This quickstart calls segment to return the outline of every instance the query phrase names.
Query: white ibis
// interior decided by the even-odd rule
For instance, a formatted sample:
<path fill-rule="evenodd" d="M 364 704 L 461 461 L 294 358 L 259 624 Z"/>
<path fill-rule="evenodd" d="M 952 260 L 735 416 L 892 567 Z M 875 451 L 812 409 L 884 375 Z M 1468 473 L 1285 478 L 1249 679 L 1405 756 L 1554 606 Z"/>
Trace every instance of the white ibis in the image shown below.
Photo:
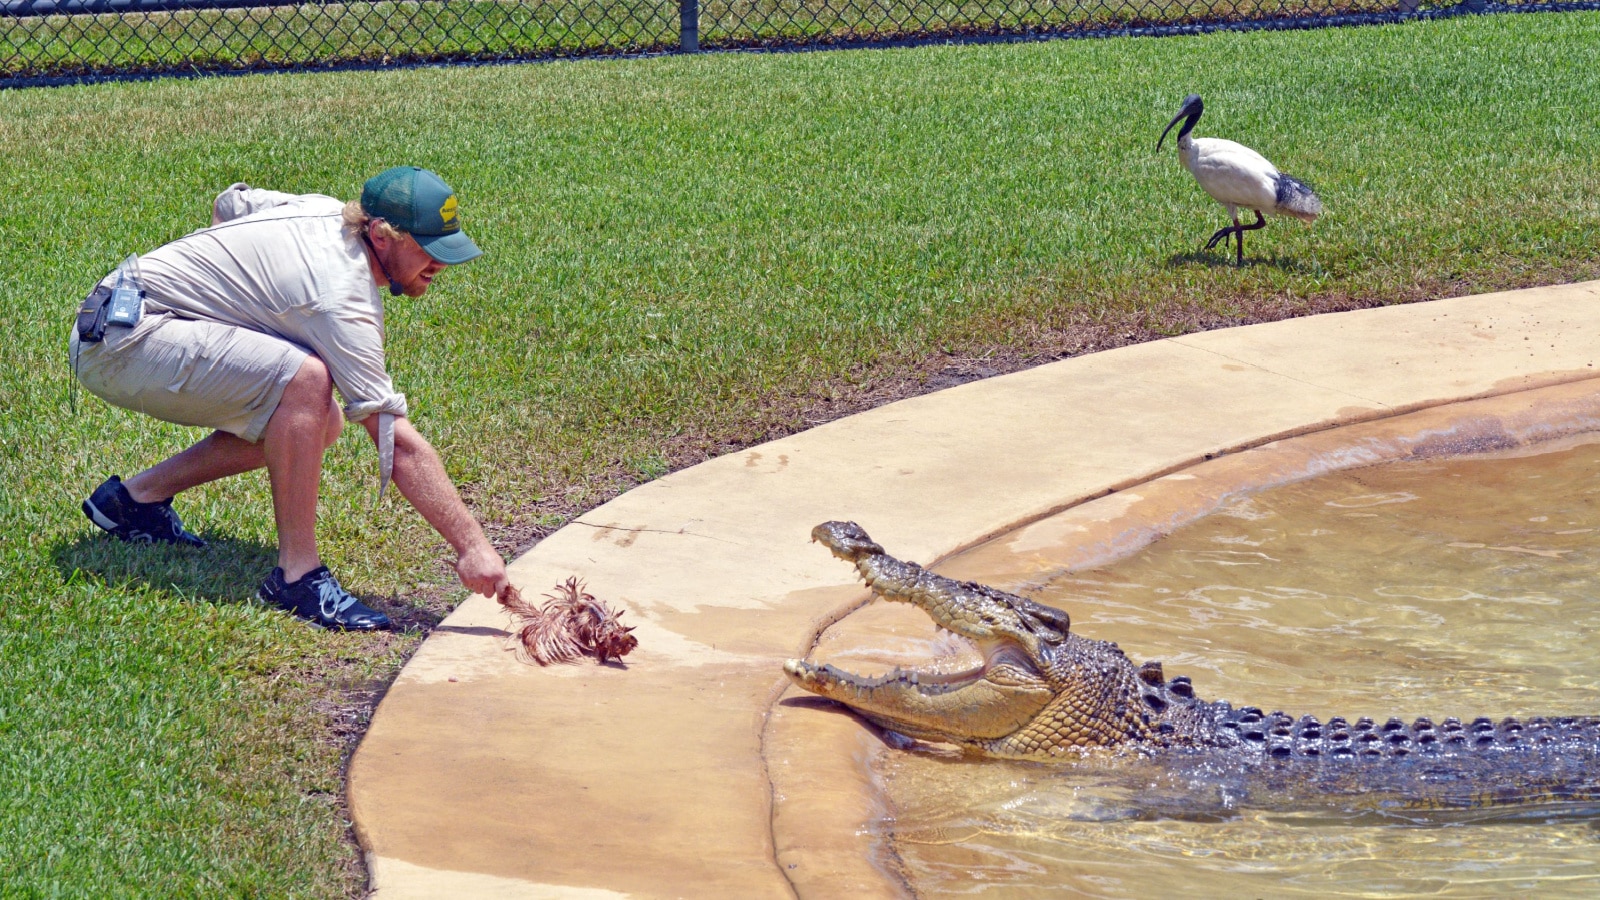
<path fill-rule="evenodd" d="M 1164 131 L 1157 148 L 1158 153 L 1166 136 L 1180 120 L 1185 120 L 1176 141 L 1182 163 L 1211 197 L 1226 207 L 1233 224 L 1215 232 L 1205 246 L 1209 250 L 1232 235 L 1237 238 L 1237 264 L 1243 266 L 1243 236 L 1245 231 L 1259 229 L 1265 226 L 1264 214 L 1287 215 L 1311 223 L 1322 213 L 1322 203 L 1311 188 L 1293 177 L 1280 173 L 1274 165 L 1255 151 L 1232 141 L 1214 138 L 1193 138 L 1190 134 L 1205 108 L 1199 95 L 1190 93 Z M 1241 225 L 1238 215 L 1240 208 L 1255 211 L 1255 224 Z"/>

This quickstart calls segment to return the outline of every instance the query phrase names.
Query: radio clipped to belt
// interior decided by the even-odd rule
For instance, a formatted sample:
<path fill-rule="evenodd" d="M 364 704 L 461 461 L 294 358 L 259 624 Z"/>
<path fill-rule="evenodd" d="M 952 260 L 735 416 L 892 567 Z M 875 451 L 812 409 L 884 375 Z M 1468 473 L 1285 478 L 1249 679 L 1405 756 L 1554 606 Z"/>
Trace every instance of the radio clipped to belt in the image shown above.
<path fill-rule="evenodd" d="M 137 255 L 130 254 L 117 269 L 114 286 L 108 288 L 102 281 L 85 300 L 78 312 L 76 320 L 77 334 L 80 342 L 95 343 L 103 341 L 107 326 L 114 325 L 132 327 L 140 321 L 144 292 L 140 284 Z"/>

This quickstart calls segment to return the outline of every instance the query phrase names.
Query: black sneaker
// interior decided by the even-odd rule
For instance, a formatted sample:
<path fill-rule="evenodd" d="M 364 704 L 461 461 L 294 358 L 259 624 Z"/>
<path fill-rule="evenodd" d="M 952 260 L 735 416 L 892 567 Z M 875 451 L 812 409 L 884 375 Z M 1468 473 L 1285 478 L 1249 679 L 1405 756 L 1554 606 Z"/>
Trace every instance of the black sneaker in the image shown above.
<path fill-rule="evenodd" d="M 286 582 L 282 568 L 275 568 L 257 593 L 261 600 L 286 610 L 322 628 L 362 631 L 390 629 L 391 621 L 387 616 L 366 606 L 342 588 L 326 566 L 320 566 L 292 584 Z"/>
<path fill-rule="evenodd" d="M 186 530 L 178 515 L 171 508 L 172 498 L 157 502 L 141 503 L 134 500 L 117 476 L 111 476 L 95 490 L 82 505 L 83 512 L 94 524 L 124 541 L 143 543 L 158 543 L 178 544 L 195 547 L 206 547 L 205 541 Z"/>

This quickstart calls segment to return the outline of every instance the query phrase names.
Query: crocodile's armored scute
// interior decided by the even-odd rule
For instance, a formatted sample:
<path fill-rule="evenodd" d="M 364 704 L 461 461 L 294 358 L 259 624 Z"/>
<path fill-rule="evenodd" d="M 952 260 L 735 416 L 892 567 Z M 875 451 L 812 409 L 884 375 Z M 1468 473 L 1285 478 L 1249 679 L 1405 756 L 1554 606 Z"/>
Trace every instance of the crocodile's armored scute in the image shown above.
<path fill-rule="evenodd" d="M 981 668 L 954 676 L 904 671 L 872 680 L 801 660 L 787 661 L 784 669 L 798 686 L 846 705 L 877 725 L 923 740 L 953 744 L 980 756 L 1050 760 L 1108 748 L 1136 751 L 1215 754 L 1231 763 L 1307 772 L 1311 781 L 1332 790 L 1358 791 L 1370 784 L 1425 804 L 1458 805 L 1600 796 L 1600 717 L 1460 720 L 1319 719 L 1201 700 L 1187 676 L 1167 679 L 1158 661 L 1135 666 L 1117 645 L 1072 634 L 1066 612 L 979 584 L 950 580 L 889 556 L 854 522 L 828 522 L 814 528 L 812 537 L 855 566 L 871 591 L 888 600 L 912 604 L 926 611 L 939 626 L 971 640 L 986 659 Z"/>

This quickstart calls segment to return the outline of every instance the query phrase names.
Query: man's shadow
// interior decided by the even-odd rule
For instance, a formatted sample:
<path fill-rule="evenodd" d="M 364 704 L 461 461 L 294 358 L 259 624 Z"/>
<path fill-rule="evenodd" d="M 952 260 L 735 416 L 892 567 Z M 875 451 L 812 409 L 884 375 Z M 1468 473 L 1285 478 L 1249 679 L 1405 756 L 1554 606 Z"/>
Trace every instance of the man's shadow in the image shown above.
<path fill-rule="evenodd" d="M 85 533 L 57 544 L 50 555 L 64 582 L 87 576 L 117 588 L 138 587 L 170 591 L 191 600 L 222 605 L 258 605 L 257 590 L 277 564 L 277 547 L 261 541 L 236 537 L 225 532 L 207 531 L 201 535 L 209 545 L 203 548 L 157 544 L 128 543 L 101 533 Z M 391 616 L 395 630 L 432 629 L 440 620 L 437 614 L 412 608 L 395 598 L 357 593 L 362 602 Z"/>
<path fill-rule="evenodd" d="M 276 548 L 263 542 L 214 533 L 203 535 L 209 544 L 206 548 L 124 542 L 108 535 L 91 532 L 58 543 L 51 556 L 64 580 L 85 575 L 94 577 L 109 585 L 133 585 L 172 590 L 184 596 L 219 604 L 252 603 L 257 589 L 276 564 Z"/>

